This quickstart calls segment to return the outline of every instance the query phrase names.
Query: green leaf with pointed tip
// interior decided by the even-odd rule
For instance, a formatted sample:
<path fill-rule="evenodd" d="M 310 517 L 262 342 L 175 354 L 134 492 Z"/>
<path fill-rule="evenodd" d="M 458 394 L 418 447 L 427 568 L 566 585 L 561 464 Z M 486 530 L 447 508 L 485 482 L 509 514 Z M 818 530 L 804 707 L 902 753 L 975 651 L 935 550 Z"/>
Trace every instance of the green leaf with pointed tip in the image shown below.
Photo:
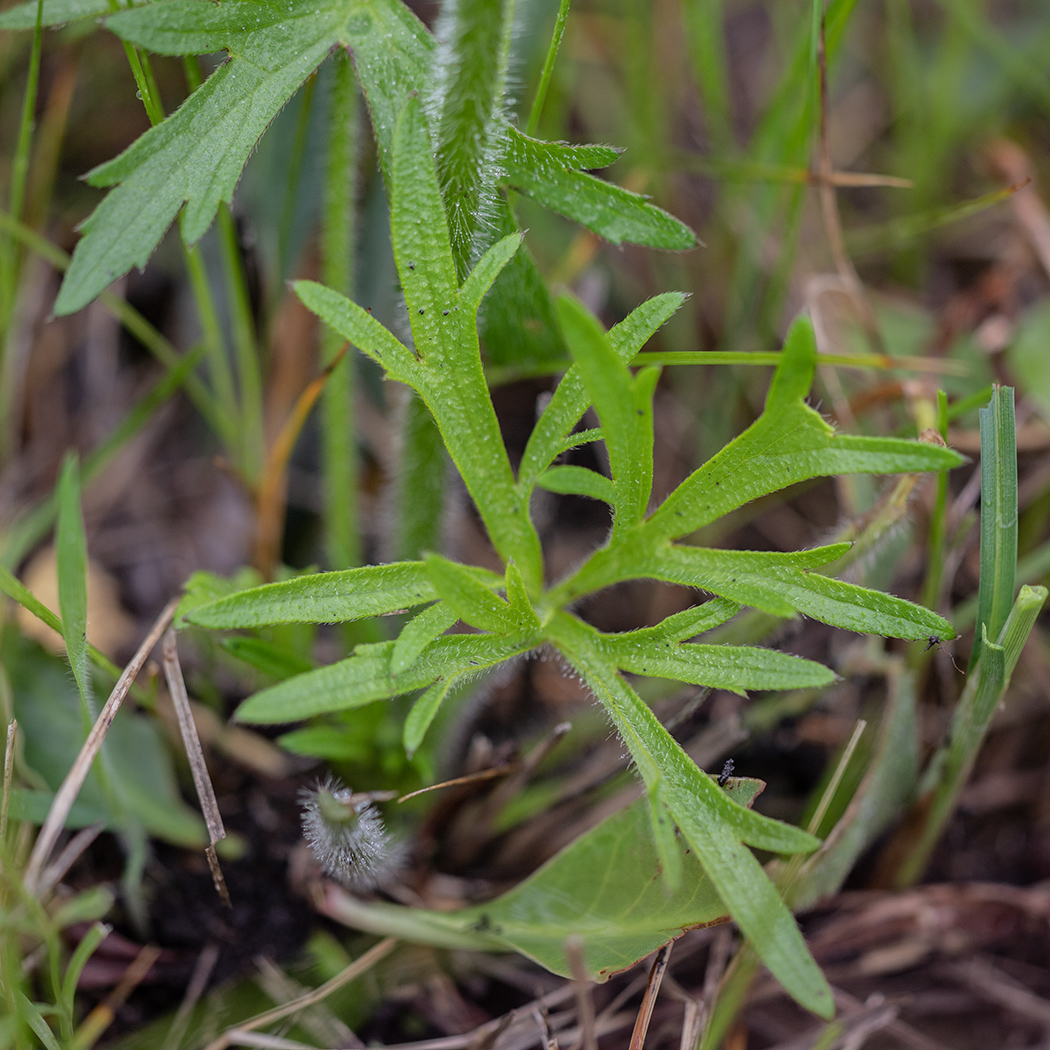
<path fill-rule="evenodd" d="M 68 660 L 81 697 L 83 715 L 88 721 L 95 716 L 95 706 L 88 660 L 87 625 L 87 546 L 80 500 L 79 470 L 76 455 L 71 453 L 65 458 L 58 486 L 59 507 L 56 534 L 56 554 L 59 604 L 62 621 L 62 634 Z"/>
<path fill-rule="evenodd" d="M 185 617 L 189 622 L 204 627 L 229 629 L 295 623 L 332 623 L 347 622 L 389 613 L 434 601 L 437 595 L 421 562 L 401 562 L 304 576 L 251 588 L 197 606 L 187 611 Z"/>
<path fill-rule="evenodd" d="M 302 303 L 338 334 L 365 353 L 384 368 L 391 377 L 409 383 L 417 364 L 415 355 L 367 311 L 340 293 L 316 282 L 302 280 L 293 283 L 292 287 Z"/>
<path fill-rule="evenodd" d="M 525 652 L 539 644 L 539 638 L 531 636 L 460 635 L 443 635 L 428 646 L 412 665 L 395 677 L 390 670 L 395 642 L 358 646 L 351 657 L 262 690 L 242 703 L 235 714 L 238 721 L 271 724 L 298 721 L 321 713 L 350 710 L 378 700 L 387 699 L 429 687 L 436 681 L 461 673 L 475 674 Z"/>
<path fill-rule="evenodd" d="M 616 500 L 616 490 L 612 480 L 594 470 L 574 465 L 557 465 L 547 469 L 536 482 L 537 486 L 553 493 L 582 496 L 601 501 L 614 505 Z"/>
<path fill-rule="evenodd" d="M 603 648 L 617 668 L 633 673 L 724 689 L 743 695 L 749 690 L 779 690 L 813 688 L 830 684 L 836 677 L 832 671 L 819 663 L 766 648 L 693 643 L 654 645 L 650 643 L 639 643 L 620 637 L 614 643 L 608 635 L 602 637 Z"/>
<path fill-rule="evenodd" d="M 777 616 L 791 616 L 796 611 L 826 623 L 852 631 L 921 641 L 932 635 L 947 639 L 956 637 L 952 624 L 932 611 L 900 598 L 808 571 L 842 557 L 849 544 L 837 544 L 802 552 L 754 552 L 695 548 L 669 544 L 646 558 L 644 575 L 710 591 Z"/>
<path fill-rule="evenodd" d="M 414 756 L 455 681 L 455 676 L 437 682 L 429 688 L 415 701 L 406 718 L 403 728 L 403 746 L 409 758 Z"/>
<path fill-rule="evenodd" d="M 109 13 L 112 9 L 107 0 L 44 0 L 42 12 L 42 26 L 60 25 L 88 17 L 96 17 Z M 36 0 L 28 0 L 28 2 L 18 4 L 0 13 L 0 30 L 23 30 L 35 28 L 38 6 Z"/>
<path fill-rule="evenodd" d="M 418 943 L 493 951 L 517 951 L 561 976 L 572 976 L 565 954 L 566 937 L 578 937 L 582 942 L 587 978 L 601 983 L 687 931 L 727 920 L 726 908 L 687 844 L 672 832 L 666 844 L 681 872 L 677 888 L 670 894 L 656 851 L 644 847 L 651 840 L 650 806 L 643 798 L 609 817 L 571 843 L 513 889 L 490 902 L 455 912 L 437 912 L 376 902 L 362 902 L 338 890 L 329 894 L 324 911 L 331 917 L 357 928 Z M 727 783 L 725 793 L 741 806 L 749 806 L 765 785 L 760 781 L 733 778 Z"/>
<path fill-rule="evenodd" d="M 585 145 L 539 140 L 526 135 L 517 128 L 510 126 L 506 148 L 516 157 L 518 162 L 534 167 L 537 173 L 553 171 L 600 169 L 613 164 L 625 150 L 619 147 L 589 144 Z"/>
<path fill-rule="evenodd" d="M 564 360 L 568 355 L 554 315 L 553 302 L 545 281 L 527 245 L 523 244 L 497 278 L 490 295 L 486 297 L 479 314 L 479 325 L 486 361 L 491 364 L 523 367 L 537 367 Z M 492 227 L 494 236 L 508 235 L 518 231 L 518 225 L 506 199 L 498 196 L 493 205 Z"/>
<path fill-rule="evenodd" d="M 391 657 L 391 675 L 396 676 L 410 668 L 423 651 L 437 638 L 443 634 L 459 620 L 459 616 L 445 603 L 439 601 L 416 614 L 404 627 L 395 642 Z"/>
<path fill-rule="evenodd" d="M 472 626 L 499 634 L 506 634 L 521 630 L 523 625 L 517 622 L 508 603 L 495 595 L 475 578 L 465 567 L 436 554 L 427 554 L 424 562 L 428 576 L 437 594 L 458 617 Z"/>
<path fill-rule="evenodd" d="M 522 575 L 516 564 L 511 561 L 507 567 L 505 575 L 505 588 L 508 602 L 514 617 L 526 630 L 538 630 L 541 626 L 539 617 L 534 608 Z"/>
<path fill-rule="evenodd" d="M 521 233 L 515 232 L 499 240 L 486 252 L 467 276 L 460 290 L 460 303 L 462 307 L 476 314 L 484 297 L 504 268 L 520 249 L 523 237 Z"/>
<path fill-rule="evenodd" d="M 721 625 L 733 617 L 741 609 L 741 605 L 723 598 L 714 598 L 703 603 L 667 617 L 656 626 L 606 636 L 616 644 L 622 642 L 650 646 L 684 641 Z"/>
<path fill-rule="evenodd" d="M 670 250 L 687 250 L 697 246 L 697 237 L 691 229 L 641 196 L 585 173 L 553 162 L 555 152 L 547 148 L 548 144 L 537 141 L 519 133 L 509 137 L 503 159 L 506 183 L 552 210 L 569 218 L 614 244 L 626 242 Z"/>
<path fill-rule="evenodd" d="M 862 473 L 885 474 L 952 469 L 965 461 L 957 452 L 939 446 L 901 439 L 840 435 L 802 400 L 808 393 L 816 365 L 816 348 L 811 321 L 802 317 L 792 326 L 768 395 L 763 416 L 685 480 L 651 516 L 647 524 L 647 540 L 683 537 L 750 501 L 795 483 L 819 476 Z"/>
<path fill-rule="evenodd" d="M 565 374 L 530 435 L 519 471 L 519 488 L 527 493 L 550 464 L 567 447 L 572 447 L 569 435 L 588 406 L 588 394 L 579 366 L 574 364 Z M 647 341 L 680 307 L 687 297 L 681 293 L 664 293 L 644 302 L 606 334 L 617 357 L 625 363 L 633 358 Z"/>

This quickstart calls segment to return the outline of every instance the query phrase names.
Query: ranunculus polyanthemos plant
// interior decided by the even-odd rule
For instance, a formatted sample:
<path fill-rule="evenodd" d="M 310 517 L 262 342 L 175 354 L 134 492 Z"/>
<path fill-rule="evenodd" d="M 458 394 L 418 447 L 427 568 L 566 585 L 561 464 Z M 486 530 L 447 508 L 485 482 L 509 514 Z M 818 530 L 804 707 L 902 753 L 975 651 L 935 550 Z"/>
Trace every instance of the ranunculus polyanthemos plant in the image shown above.
<path fill-rule="evenodd" d="M 749 501 L 814 476 L 946 470 L 962 462 L 952 450 L 906 440 L 838 434 L 805 402 L 817 362 L 812 326 L 802 318 L 791 329 L 761 417 L 650 510 L 653 469 L 652 400 L 660 369 L 627 367 L 647 339 L 682 303 L 680 294 L 657 295 L 608 332 L 574 298 L 559 298 L 556 312 L 574 361 L 537 422 L 514 476 L 482 371 L 476 316 L 485 293 L 521 244 L 519 233 L 502 238 L 459 282 L 423 105 L 411 97 L 398 116 L 393 139 L 390 190 L 394 251 L 414 338 L 411 349 L 358 305 L 318 283 L 299 281 L 295 292 L 312 311 L 381 366 L 389 379 L 411 386 L 428 408 L 506 569 L 502 576 L 429 553 L 423 560 L 320 573 L 186 605 L 186 620 L 208 628 L 243 628 L 291 622 L 345 622 L 406 609 L 419 609 L 395 640 L 358 646 L 349 658 L 278 683 L 243 702 L 236 717 L 252 723 L 286 723 L 419 691 L 404 727 L 405 747 L 416 749 L 449 691 L 487 669 L 537 649 L 553 649 L 590 686 L 624 741 L 646 788 L 653 844 L 672 889 L 682 874 L 676 834 L 693 850 L 727 910 L 786 989 L 804 1006 L 826 1017 L 833 1011 L 830 989 L 804 944 L 796 923 L 748 846 L 781 854 L 814 850 L 815 837 L 739 805 L 688 757 L 632 687 L 624 672 L 737 691 L 818 687 L 834 681 L 834 672 L 818 663 L 769 649 L 691 641 L 748 606 L 782 617 L 800 614 L 846 629 L 908 639 L 955 636 L 945 619 L 910 602 L 821 574 L 849 549 L 845 543 L 794 553 L 717 550 L 677 542 Z M 609 540 L 565 579 L 547 584 L 541 546 L 528 509 L 535 488 L 599 498 L 613 508 Z M 602 633 L 573 613 L 573 603 L 610 585 L 635 578 L 657 579 L 694 588 L 714 596 L 649 628 L 618 634 Z M 598 439 L 606 444 L 611 476 L 554 462 L 565 449 Z M 581 434 L 572 431 L 592 403 L 602 426 Z M 461 620 L 473 633 L 446 633 Z"/>

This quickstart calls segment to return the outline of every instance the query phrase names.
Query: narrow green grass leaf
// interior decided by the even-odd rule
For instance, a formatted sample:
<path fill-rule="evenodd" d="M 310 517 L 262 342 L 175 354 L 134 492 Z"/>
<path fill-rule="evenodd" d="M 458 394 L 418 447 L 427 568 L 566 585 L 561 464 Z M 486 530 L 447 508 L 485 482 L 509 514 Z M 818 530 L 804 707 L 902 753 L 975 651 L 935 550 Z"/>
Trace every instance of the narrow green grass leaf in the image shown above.
<path fill-rule="evenodd" d="M 90 722 L 97 715 L 88 662 L 87 625 L 87 546 L 80 500 L 79 469 L 75 454 L 68 454 L 64 462 L 58 485 L 59 508 L 56 535 L 56 554 L 59 602 L 62 624 L 62 634 L 67 656 L 80 694 L 84 714 Z"/>
<path fill-rule="evenodd" d="M 888 698 L 884 708 L 877 742 L 862 780 L 820 849 L 802 863 L 797 881 L 790 891 L 791 905 L 799 910 L 805 910 L 838 892 L 861 855 L 888 826 L 895 822 L 914 797 L 918 774 L 920 730 L 918 725 L 915 674 L 895 668 L 888 678 Z"/>
<path fill-rule="evenodd" d="M 997 639 L 1013 606 L 1017 556 L 1017 463 L 1013 388 L 995 386 L 990 404 L 979 412 L 981 439 L 981 532 L 977 630 L 978 638 L 983 623 L 990 638 Z M 975 645 L 969 662 L 972 669 L 980 655 L 980 645 Z"/>
<path fill-rule="evenodd" d="M 401 562 L 326 573 L 318 573 L 244 590 L 192 608 L 185 613 L 185 618 L 196 625 L 211 628 L 241 628 L 293 623 L 340 623 L 386 614 L 435 600 L 437 595 L 421 562 Z"/>
<path fill-rule="evenodd" d="M 237 721 L 272 724 L 297 721 L 322 713 L 350 710 L 372 702 L 427 688 L 437 680 L 461 673 L 475 674 L 527 651 L 539 643 L 535 636 L 503 637 L 461 634 L 441 636 L 432 643 L 411 666 L 395 678 L 390 669 L 394 642 L 358 647 L 350 658 L 280 683 L 256 694 L 242 703 L 235 714 Z"/>
<path fill-rule="evenodd" d="M 457 616 L 465 622 L 480 629 L 504 635 L 521 630 L 522 625 L 516 621 L 509 604 L 495 595 L 481 583 L 463 566 L 436 554 L 427 554 L 424 563 L 428 577 L 438 595 Z"/>
<path fill-rule="evenodd" d="M 459 615 L 445 603 L 439 601 L 417 613 L 405 626 L 396 640 L 392 651 L 390 669 L 392 676 L 396 677 L 413 665 L 423 651 L 437 638 L 443 634 L 459 620 Z"/>
<path fill-rule="evenodd" d="M 612 480 L 594 470 L 573 465 L 558 465 L 548 468 L 537 480 L 538 487 L 554 493 L 570 495 L 578 495 L 616 505 L 616 490 Z"/>

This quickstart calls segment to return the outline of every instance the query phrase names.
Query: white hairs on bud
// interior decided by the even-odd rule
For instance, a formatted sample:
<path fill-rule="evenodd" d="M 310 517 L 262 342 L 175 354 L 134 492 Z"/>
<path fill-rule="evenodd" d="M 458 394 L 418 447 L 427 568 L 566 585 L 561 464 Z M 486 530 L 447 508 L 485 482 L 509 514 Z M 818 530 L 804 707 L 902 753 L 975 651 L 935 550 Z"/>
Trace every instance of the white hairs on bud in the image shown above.
<path fill-rule="evenodd" d="M 355 794 L 339 780 L 330 775 L 313 787 L 300 790 L 303 835 L 324 873 L 336 879 L 347 887 L 361 891 L 371 890 L 390 877 L 400 865 L 400 853 L 386 829 L 375 805 L 366 794 Z M 345 816 L 332 820 L 331 805 L 333 801 L 337 806 L 345 807 Z"/>

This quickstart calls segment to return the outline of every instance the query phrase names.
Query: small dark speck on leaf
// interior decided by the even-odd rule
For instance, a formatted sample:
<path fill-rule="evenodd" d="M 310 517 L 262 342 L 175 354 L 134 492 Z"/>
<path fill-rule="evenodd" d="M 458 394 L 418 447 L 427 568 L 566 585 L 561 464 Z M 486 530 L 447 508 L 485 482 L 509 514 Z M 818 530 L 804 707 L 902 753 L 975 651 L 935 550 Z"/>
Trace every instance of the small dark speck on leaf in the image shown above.
<path fill-rule="evenodd" d="M 418 313 L 421 315 L 425 314 L 424 313 L 424 308 L 419 308 Z"/>

